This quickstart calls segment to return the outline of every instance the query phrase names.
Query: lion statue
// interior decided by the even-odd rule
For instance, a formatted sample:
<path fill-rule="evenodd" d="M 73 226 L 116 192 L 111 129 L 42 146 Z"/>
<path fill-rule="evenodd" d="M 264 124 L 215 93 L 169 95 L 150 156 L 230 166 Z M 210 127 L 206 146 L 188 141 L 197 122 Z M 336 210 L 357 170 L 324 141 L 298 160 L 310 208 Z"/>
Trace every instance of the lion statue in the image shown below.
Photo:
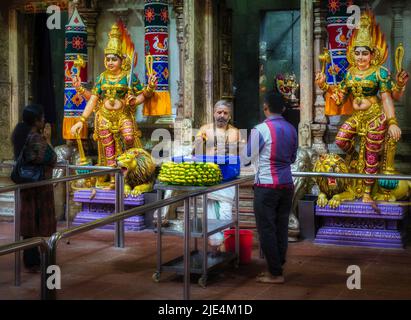
<path fill-rule="evenodd" d="M 317 206 L 324 207 L 328 204 L 332 208 L 336 208 L 340 205 L 342 201 L 351 201 L 361 197 L 363 189 L 362 180 L 358 179 L 352 179 L 317 177 L 315 180 L 320 190 L 317 202 Z M 405 200 L 409 198 L 411 194 L 411 181 L 401 180 L 402 181 L 390 180 L 379 180 L 378 183 L 375 183 L 372 191 L 372 197 L 374 201 L 383 201 L 394 202 L 398 200 Z M 356 172 L 357 159 L 358 155 L 355 155 L 350 161 L 349 168 L 346 163 L 338 154 L 322 154 L 314 165 L 314 172 L 345 173 L 349 172 L 354 173 Z"/>
<path fill-rule="evenodd" d="M 125 196 L 136 196 L 142 193 L 151 191 L 152 190 L 155 177 L 155 163 L 151 155 L 143 149 L 139 148 L 131 148 L 126 151 L 117 158 L 117 167 L 121 168 L 125 178 L 125 183 L 124 190 Z"/>
<path fill-rule="evenodd" d="M 318 177 L 314 179 L 321 190 L 318 196 L 317 205 L 324 208 L 328 204 L 330 207 L 335 208 L 339 206 L 342 200 L 343 201 L 355 200 L 356 196 L 353 190 L 352 182 L 350 179 L 325 177 Z M 331 154 L 322 154 L 316 162 L 314 166 L 314 172 L 337 173 L 349 173 L 350 171 L 345 162 L 339 155 L 330 153 Z"/>

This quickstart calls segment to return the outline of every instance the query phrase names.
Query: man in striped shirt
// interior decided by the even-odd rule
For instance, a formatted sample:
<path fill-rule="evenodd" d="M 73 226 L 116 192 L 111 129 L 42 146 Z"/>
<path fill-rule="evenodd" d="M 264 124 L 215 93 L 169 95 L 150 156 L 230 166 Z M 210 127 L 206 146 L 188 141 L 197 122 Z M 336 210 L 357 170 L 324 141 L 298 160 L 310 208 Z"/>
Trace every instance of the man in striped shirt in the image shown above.
<path fill-rule="evenodd" d="M 261 273 L 257 278 L 257 282 L 272 283 L 284 283 L 283 271 L 282 267 L 285 262 L 288 240 L 288 221 L 292 204 L 293 190 L 293 183 L 290 166 L 295 161 L 298 144 L 296 129 L 281 116 L 285 108 L 282 96 L 270 92 L 265 98 L 263 106 L 266 120 L 253 129 L 247 147 L 247 155 L 254 164 L 256 171 L 254 186 L 254 210 L 261 247 L 268 265 L 268 272 Z"/>

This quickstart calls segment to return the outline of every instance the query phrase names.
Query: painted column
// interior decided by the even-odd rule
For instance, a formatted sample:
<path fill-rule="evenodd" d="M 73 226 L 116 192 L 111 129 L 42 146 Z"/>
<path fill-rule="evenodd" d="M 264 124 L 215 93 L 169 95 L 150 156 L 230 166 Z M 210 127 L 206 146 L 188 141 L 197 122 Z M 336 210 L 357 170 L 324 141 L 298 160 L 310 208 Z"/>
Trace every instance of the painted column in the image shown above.
<path fill-rule="evenodd" d="M 301 83 L 300 92 L 300 108 L 299 141 L 299 147 L 311 147 L 311 126 L 313 119 L 313 86 L 314 82 L 313 71 L 313 12 L 313 0 L 301 0 L 301 42 L 300 49 L 301 53 L 300 72 Z"/>

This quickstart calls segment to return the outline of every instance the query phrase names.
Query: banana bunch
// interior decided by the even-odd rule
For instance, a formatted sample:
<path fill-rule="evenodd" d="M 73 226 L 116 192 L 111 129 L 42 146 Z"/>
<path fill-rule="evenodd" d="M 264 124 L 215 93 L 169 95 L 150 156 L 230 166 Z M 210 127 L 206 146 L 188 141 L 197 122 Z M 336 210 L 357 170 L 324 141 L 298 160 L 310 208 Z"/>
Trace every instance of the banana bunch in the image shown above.
<path fill-rule="evenodd" d="M 166 162 L 162 164 L 158 178 L 160 182 L 168 184 L 192 186 L 203 186 L 214 185 L 220 183 L 222 179 L 222 172 L 217 164 L 208 162 L 204 163 L 200 162 L 184 162 L 182 163 Z"/>

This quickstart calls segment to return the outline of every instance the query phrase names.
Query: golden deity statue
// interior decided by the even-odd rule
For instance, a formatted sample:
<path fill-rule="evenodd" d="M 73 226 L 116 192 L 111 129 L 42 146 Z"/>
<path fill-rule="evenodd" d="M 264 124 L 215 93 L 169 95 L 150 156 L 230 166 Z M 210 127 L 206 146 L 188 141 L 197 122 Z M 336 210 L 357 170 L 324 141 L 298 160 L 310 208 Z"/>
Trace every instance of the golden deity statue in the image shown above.
<path fill-rule="evenodd" d="M 395 115 L 394 100 L 399 100 L 404 93 L 410 75 L 402 69 L 403 50 L 402 45 L 397 49 L 396 56 L 397 75 L 395 82 L 391 77 L 389 70 L 383 66 L 388 56 L 388 47 L 372 12 L 366 12 L 361 16 L 359 28 L 355 30 L 347 49 L 347 56 L 349 67 L 344 79 L 337 85 L 327 85 L 324 70 L 316 74 L 316 84 L 325 92 L 327 102 L 331 99 L 338 107 L 350 105 L 350 116 L 341 126 L 336 137 L 336 145 L 346 153 L 345 163 L 351 172 L 370 174 L 384 173 L 391 174 L 395 173 L 394 164 L 394 157 L 397 143 L 401 136 L 401 132 Z M 362 180 L 354 180 L 349 192 L 344 192 L 336 196 L 336 202 L 361 198 L 363 202 L 372 202 L 374 179 L 366 179 Z M 356 137 L 360 141 L 356 149 Z M 322 55 L 319 60 L 326 61 Z"/>
<path fill-rule="evenodd" d="M 91 114 L 95 112 L 94 138 L 98 143 L 98 166 L 115 166 L 117 157 L 127 150 L 133 148 L 141 148 L 140 135 L 135 119 L 136 106 L 153 96 L 156 87 L 157 79 L 153 73 L 149 74 L 148 85 L 143 87 L 133 72 L 133 68 L 137 61 L 133 42 L 121 20 L 112 26 L 107 46 L 104 51 L 106 70 L 99 75 L 91 92 L 81 86 L 81 81 L 78 76 L 73 76 L 73 85 L 79 93 L 83 95 L 88 101 L 80 121 L 72 126 L 71 132 L 75 137 L 82 130 L 84 123 Z"/>

